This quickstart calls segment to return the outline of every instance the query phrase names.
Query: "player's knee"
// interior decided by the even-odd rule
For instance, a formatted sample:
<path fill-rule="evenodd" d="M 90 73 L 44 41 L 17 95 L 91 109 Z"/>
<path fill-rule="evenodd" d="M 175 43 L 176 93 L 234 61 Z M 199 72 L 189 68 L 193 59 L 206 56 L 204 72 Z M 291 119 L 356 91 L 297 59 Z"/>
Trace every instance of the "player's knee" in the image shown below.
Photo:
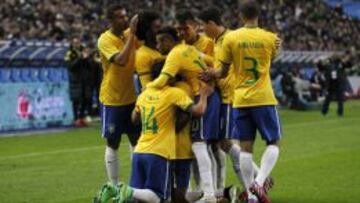
<path fill-rule="evenodd" d="M 253 141 L 240 141 L 240 143 L 241 151 L 251 153 L 253 152 Z"/>
<path fill-rule="evenodd" d="M 233 144 L 230 140 L 223 139 L 225 140 L 221 140 L 219 144 L 221 149 L 227 153 L 229 152 Z"/>
<path fill-rule="evenodd" d="M 268 141 L 266 142 L 267 146 L 274 145 L 278 147 L 280 147 L 280 140 L 278 139 L 276 140 Z"/>
<path fill-rule="evenodd" d="M 107 146 L 113 149 L 113 150 L 117 150 L 119 148 L 120 140 L 121 139 L 107 139 Z"/>

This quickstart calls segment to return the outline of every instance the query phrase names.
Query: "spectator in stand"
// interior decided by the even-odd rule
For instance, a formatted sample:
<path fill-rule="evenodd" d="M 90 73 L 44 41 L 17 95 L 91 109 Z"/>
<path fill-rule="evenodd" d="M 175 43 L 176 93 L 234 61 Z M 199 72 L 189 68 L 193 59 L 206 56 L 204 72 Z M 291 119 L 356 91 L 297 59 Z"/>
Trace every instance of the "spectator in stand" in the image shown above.
<path fill-rule="evenodd" d="M 333 9 L 322 0 L 303 1 L 299 0 L 259 0 L 262 9 L 260 20 L 262 25 L 271 31 L 280 33 L 284 43 L 284 49 L 297 50 L 338 50 L 342 51 L 353 45 L 357 51 L 360 47 L 360 40 L 357 40 L 360 32 L 360 25 L 359 20 L 351 18 L 344 13 L 341 4 Z M 106 25 L 104 15 L 104 9 L 108 1 L 85 0 L 81 1 L 69 0 L 49 0 L 45 1 L 35 0 L 24 0 L 20 1 L 10 0 L 3 0 L 0 5 L 0 16 L 3 32 L 3 36 L 0 30 L 0 39 L 45 39 L 55 41 L 67 41 L 71 39 L 76 35 L 80 36 L 80 39 L 89 43 L 95 44 L 96 40 L 100 33 L 106 29 Z M 162 14 L 165 24 L 173 24 L 174 15 L 179 8 L 185 7 L 190 8 L 195 15 L 204 7 L 214 5 L 220 7 L 224 11 L 224 16 L 222 20 L 228 28 L 233 28 L 239 26 L 237 17 L 239 12 L 237 8 L 238 0 L 225 0 L 221 1 L 215 0 L 189 1 L 191 0 L 134 0 L 126 4 L 130 13 L 138 12 L 139 8 L 144 9 L 153 9 L 158 11 Z"/>

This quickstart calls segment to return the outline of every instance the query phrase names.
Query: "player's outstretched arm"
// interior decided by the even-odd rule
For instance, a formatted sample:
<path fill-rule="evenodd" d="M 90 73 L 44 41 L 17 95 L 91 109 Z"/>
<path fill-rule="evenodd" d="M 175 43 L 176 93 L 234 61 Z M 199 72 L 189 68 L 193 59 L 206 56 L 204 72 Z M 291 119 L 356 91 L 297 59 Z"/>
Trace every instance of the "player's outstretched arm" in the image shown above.
<path fill-rule="evenodd" d="M 212 87 L 208 85 L 204 85 L 206 86 L 202 86 L 200 90 L 200 98 L 198 102 L 192 106 L 191 105 L 190 112 L 191 112 L 193 116 L 197 117 L 201 117 L 205 112 L 207 107 L 207 97 L 214 91 L 213 87 Z"/>
<path fill-rule="evenodd" d="M 136 16 L 133 16 L 130 22 L 130 31 L 129 36 L 125 44 L 124 48 L 121 52 L 117 54 L 112 58 L 112 62 L 113 62 L 121 66 L 125 66 L 128 62 L 129 59 L 131 55 L 135 50 L 135 45 L 136 37 L 135 35 L 137 27 L 138 19 L 138 15 L 134 15 Z"/>
<path fill-rule="evenodd" d="M 147 84 L 146 88 L 158 88 L 160 89 L 167 85 L 168 81 L 170 77 L 171 76 L 169 76 L 165 74 L 161 74 L 158 78 L 154 80 L 154 81 Z"/>

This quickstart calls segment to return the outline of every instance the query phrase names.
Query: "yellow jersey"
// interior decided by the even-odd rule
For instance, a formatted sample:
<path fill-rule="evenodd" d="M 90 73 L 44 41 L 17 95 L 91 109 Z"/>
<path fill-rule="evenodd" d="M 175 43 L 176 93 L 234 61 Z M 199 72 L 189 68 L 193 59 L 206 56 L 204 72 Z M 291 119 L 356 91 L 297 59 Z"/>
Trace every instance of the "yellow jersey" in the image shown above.
<path fill-rule="evenodd" d="M 220 79 L 217 81 L 217 85 L 219 88 L 222 101 L 223 104 L 231 104 L 233 99 L 234 92 L 235 86 L 235 77 L 234 72 L 233 74 L 234 68 L 232 64 L 229 69 L 229 72 L 225 79 Z M 214 68 L 217 69 L 221 68 L 222 65 L 219 59 L 220 53 L 225 35 L 229 33 L 230 31 L 231 30 L 226 30 L 216 39 L 215 43 L 214 52 L 215 57 L 214 62 Z"/>
<path fill-rule="evenodd" d="M 134 151 L 137 153 L 146 153 L 159 155 L 167 159 L 176 159 L 176 145 L 175 122 L 175 113 L 177 107 L 187 111 L 193 103 L 191 99 L 185 92 L 178 88 L 167 86 L 161 89 L 153 88 L 146 88 L 143 93 L 140 94 L 136 103 L 136 111 L 141 114 L 142 132 Z"/>
<path fill-rule="evenodd" d="M 191 122 L 188 122 L 188 123 L 181 132 L 178 133 L 176 137 L 176 159 L 192 159 L 193 157 L 192 149 L 191 132 Z M 187 83 L 180 81 L 175 84 L 175 88 L 176 87 L 182 90 L 183 90 L 190 98 L 192 93 L 191 88 Z"/>
<path fill-rule="evenodd" d="M 205 35 L 200 34 L 198 40 L 193 43 L 192 45 L 198 49 L 202 54 L 201 55 L 206 63 L 207 65 L 211 66 L 213 65 L 214 55 L 214 41 L 210 38 Z"/>
<path fill-rule="evenodd" d="M 99 99 L 102 104 L 112 106 L 116 106 L 127 105 L 135 102 L 136 98 L 135 90 L 133 81 L 135 54 L 131 55 L 127 64 L 123 67 L 111 62 L 112 58 L 117 54 L 121 52 L 124 47 L 125 43 L 125 37 L 120 37 L 116 36 L 109 30 L 105 31 L 107 32 L 102 33 L 98 40 L 97 47 L 99 51 L 102 65 L 103 73 L 103 78 L 101 83 Z"/>
<path fill-rule="evenodd" d="M 177 45 L 171 50 L 166 59 L 161 74 L 169 75 L 170 77 L 174 77 L 178 74 L 182 77 L 183 81 L 189 84 L 192 90 L 192 95 L 198 95 L 202 81 L 199 78 L 199 74 L 206 70 L 207 66 L 203 59 L 200 55 L 200 52 L 193 46 L 181 43 Z"/>
<path fill-rule="evenodd" d="M 142 87 L 146 87 L 146 84 L 152 81 L 151 73 L 153 64 L 154 64 L 159 60 L 164 59 L 164 58 L 161 54 L 161 53 L 156 50 L 151 48 L 144 45 L 142 45 L 136 52 L 135 63 L 136 71 L 139 76 L 139 77 Z"/>
<path fill-rule="evenodd" d="M 236 84 L 233 101 L 233 107 L 247 107 L 269 105 L 276 105 L 277 101 L 274 94 L 270 77 L 270 69 L 271 63 L 277 52 L 276 47 L 276 41 L 277 37 L 276 34 L 269 32 L 260 28 L 250 28 L 244 27 L 227 34 L 224 39 L 222 48 L 219 55 L 219 60 L 226 64 L 234 64 L 234 72 Z"/>

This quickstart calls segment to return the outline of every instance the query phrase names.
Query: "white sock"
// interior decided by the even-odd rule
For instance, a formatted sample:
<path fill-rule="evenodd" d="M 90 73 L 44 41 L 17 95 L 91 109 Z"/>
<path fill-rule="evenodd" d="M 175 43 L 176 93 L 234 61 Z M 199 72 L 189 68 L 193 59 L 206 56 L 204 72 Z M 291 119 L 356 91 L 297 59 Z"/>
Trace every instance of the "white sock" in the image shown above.
<path fill-rule="evenodd" d="M 201 187 L 204 193 L 204 195 L 212 194 L 213 196 L 214 192 L 214 187 L 212 175 L 211 165 L 211 161 L 207 148 L 207 144 L 203 142 L 196 142 L 192 144 L 192 149 L 198 163 L 199 170 L 201 182 Z"/>
<path fill-rule="evenodd" d="M 269 176 L 277 161 L 279 154 L 279 147 L 274 145 L 269 145 L 266 149 L 262 156 L 261 160 L 261 164 L 259 173 L 256 178 L 256 182 L 261 186 L 263 186 L 265 179 Z"/>
<path fill-rule="evenodd" d="M 234 171 L 235 172 L 237 176 L 239 181 L 243 184 L 243 187 L 245 187 L 242 176 L 240 165 L 240 155 L 241 151 L 240 146 L 236 145 L 238 144 L 233 144 L 230 149 L 228 153 L 231 159 Z"/>
<path fill-rule="evenodd" d="M 254 174 L 254 176 L 257 176 L 258 174 L 260 169 L 259 168 L 255 162 L 253 162 Z"/>
<path fill-rule="evenodd" d="M 250 153 L 246 152 L 241 152 L 240 157 L 240 167 L 243 179 L 244 184 L 248 192 L 248 194 L 252 194 L 249 192 L 249 188 L 252 183 L 254 179 L 254 172 L 252 163 L 253 161 L 252 156 L 254 156 Z"/>
<path fill-rule="evenodd" d="M 137 200 L 148 203 L 160 203 L 161 200 L 152 190 L 148 189 L 137 189 L 133 188 L 133 197 L 136 201 Z"/>
<path fill-rule="evenodd" d="M 226 154 L 221 148 L 217 148 L 217 149 L 214 153 L 216 159 L 217 167 L 217 180 L 216 185 L 218 190 L 222 190 L 225 188 L 226 172 Z"/>
<path fill-rule="evenodd" d="M 106 146 L 105 153 L 105 162 L 107 173 L 109 179 L 113 184 L 117 184 L 119 181 L 119 167 L 117 151 L 112 149 L 111 147 Z"/>
<path fill-rule="evenodd" d="M 209 155 L 211 162 L 211 173 L 214 186 L 214 190 L 218 188 L 216 188 L 217 186 L 216 184 L 218 179 L 217 176 L 218 173 L 217 168 L 217 161 L 212 147 L 209 143 L 207 146 L 207 147 Z"/>

